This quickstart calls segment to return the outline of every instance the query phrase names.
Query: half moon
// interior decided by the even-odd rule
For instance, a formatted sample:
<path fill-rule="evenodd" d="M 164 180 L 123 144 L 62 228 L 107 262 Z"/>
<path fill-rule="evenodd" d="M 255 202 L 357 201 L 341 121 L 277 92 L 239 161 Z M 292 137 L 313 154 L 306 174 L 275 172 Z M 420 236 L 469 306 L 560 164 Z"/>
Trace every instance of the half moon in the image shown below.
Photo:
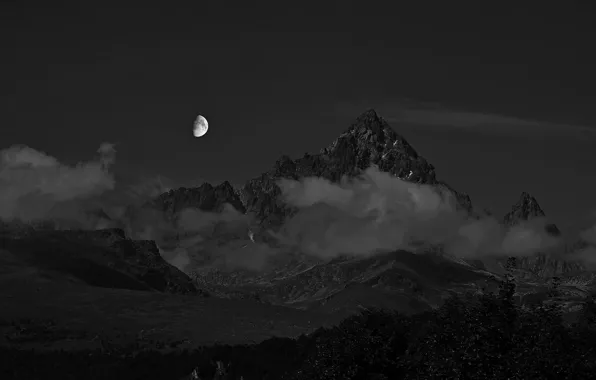
<path fill-rule="evenodd" d="M 201 137 L 205 135 L 207 133 L 208 129 L 208 122 L 206 118 L 200 115 L 197 117 L 194 122 L 193 129 L 193 135 L 196 137 Z"/>

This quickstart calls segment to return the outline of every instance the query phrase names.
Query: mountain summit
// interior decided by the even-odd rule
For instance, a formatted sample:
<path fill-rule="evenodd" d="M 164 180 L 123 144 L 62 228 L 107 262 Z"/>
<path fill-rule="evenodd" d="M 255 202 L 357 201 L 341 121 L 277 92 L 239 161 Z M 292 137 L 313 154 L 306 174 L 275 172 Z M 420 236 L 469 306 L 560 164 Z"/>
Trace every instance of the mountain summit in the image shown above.
<path fill-rule="evenodd" d="M 294 160 L 287 156 L 282 156 L 271 170 L 247 182 L 239 191 L 242 201 L 248 212 L 252 212 L 266 226 L 279 226 L 292 211 L 279 199 L 281 191 L 276 182 L 282 177 L 296 180 L 307 177 L 321 177 L 337 183 L 343 176 L 354 177 L 372 164 L 377 165 L 380 170 L 411 182 L 433 185 L 448 190 L 456 196 L 458 207 L 471 211 L 471 200 L 467 194 L 459 193 L 443 182 L 437 180 L 434 167 L 423 157 L 401 136 L 396 133 L 383 118 L 379 117 L 373 109 L 369 109 L 356 118 L 352 125 L 327 147 L 320 150 L 318 154 L 306 154 L 302 157 Z"/>
<path fill-rule="evenodd" d="M 545 217 L 546 215 L 535 198 L 527 192 L 522 192 L 518 201 L 512 206 L 512 210 L 504 216 L 503 222 L 507 226 L 513 226 L 523 221 L 527 221 L 536 218 Z M 545 228 L 548 233 L 552 235 L 560 235 L 560 230 L 553 224 L 547 224 Z"/>
<path fill-rule="evenodd" d="M 325 176 L 331 180 L 338 180 L 344 175 L 354 175 L 358 172 L 367 168 L 372 164 L 377 165 L 380 170 L 412 182 L 431 184 L 437 183 L 434 167 L 415 151 L 413 147 L 401 136 L 396 133 L 374 110 L 370 109 L 359 116 L 351 126 L 326 148 L 321 150 L 320 154 L 341 165 L 335 167 L 335 172 Z"/>
<path fill-rule="evenodd" d="M 537 217 L 544 217 L 545 215 L 544 211 L 543 211 L 535 198 L 526 192 L 522 192 L 520 197 L 518 201 L 513 205 L 511 211 L 505 215 L 504 219 L 504 223 L 509 226 L 517 224 L 521 221 L 525 221 Z"/>

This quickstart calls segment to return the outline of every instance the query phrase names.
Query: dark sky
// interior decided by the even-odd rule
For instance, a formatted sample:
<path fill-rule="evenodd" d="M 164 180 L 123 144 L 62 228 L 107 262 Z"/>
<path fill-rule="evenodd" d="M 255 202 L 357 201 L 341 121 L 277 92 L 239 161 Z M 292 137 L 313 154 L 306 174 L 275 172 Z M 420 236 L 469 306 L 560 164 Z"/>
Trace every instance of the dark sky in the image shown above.
<path fill-rule="evenodd" d="M 3 107 L 0 132 L 1 149 L 20 142 L 70 163 L 90 159 L 101 142 L 118 142 L 117 170 L 124 176 L 161 174 L 181 183 L 200 180 L 241 182 L 269 169 L 282 153 L 294 157 L 321 149 L 338 136 L 360 112 L 371 106 L 385 110 L 380 116 L 393 117 L 402 109 L 428 102 L 438 103 L 446 112 L 481 113 L 547 122 L 556 132 L 544 137 L 539 128 L 524 130 L 525 125 L 501 129 L 498 121 L 484 128 L 391 123 L 436 168 L 439 177 L 472 196 L 474 203 L 503 214 L 524 190 L 532 193 L 563 231 L 577 229 L 596 207 L 596 139 L 589 132 L 596 124 L 596 53 L 596 12 L 589 2 L 558 2 L 553 8 L 537 3 L 524 9 L 520 2 L 414 2 L 334 1 L 215 1 L 178 2 L 143 2 L 144 7 L 110 6 L 105 2 L 3 2 L 0 19 L 3 49 L 1 99 Z M 190 131 L 193 119 L 199 113 L 208 117 L 212 130 L 202 139 L 193 139 Z M 570 132 L 572 125 L 586 126 L 581 136 Z"/>

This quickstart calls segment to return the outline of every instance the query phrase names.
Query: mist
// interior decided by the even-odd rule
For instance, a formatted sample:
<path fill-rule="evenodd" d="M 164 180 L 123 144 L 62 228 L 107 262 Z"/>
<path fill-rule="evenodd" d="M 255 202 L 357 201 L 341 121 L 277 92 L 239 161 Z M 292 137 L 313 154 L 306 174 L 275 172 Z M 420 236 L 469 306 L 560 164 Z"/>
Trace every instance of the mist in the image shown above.
<path fill-rule="evenodd" d="M 376 253 L 387 252 L 401 249 L 415 251 L 429 245 L 441 245 L 447 253 L 460 257 L 476 257 L 497 255 L 520 256 L 529 255 L 556 246 L 560 240 L 547 234 L 544 228 L 547 220 L 537 219 L 506 228 L 495 217 L 487 216 L 478 218 L 456 209 L 454 195 L 431 186 L 407 182 L 371 167 L 354 179 L 345 178 L 339 183 L 334 183 L 322 178 L 306 178 L 300 181 L 284 179 L 278 181 L 285 201 L 299 210 L 275 236 L 285 244 L 297 246 L 308 254 L 327 259 L 343 255 L 367 256 Z"/>
<path fill-rule="evenodd" d="M 588 268 L 592 270 L 596 270 L 596 223 L 590 227 L 584 230 L 580 234 L 580 238 L 583 243 L 585 243 L 580 249 L 570 254 L 570 258 L 583 262 Z"/>
<path fill-rule="evenodd" d="M 249 216 L 240 213 L 232 206 L 224 203 L 222 212 L 210 212 L 192 208 L 188 208 L 179 212 L 174 220 L 166 220 L 160 211 L 149 208 L 137 208 L 131 216 L 124 221 L 127 235 L 133 239 L 154 240 L 158 247 L 163 258 L 172 265 L 183 271 L 187 271 L 192 263 L 204 268 L 209 267 L 232 270 L 239 268 L 256 271 L 262 270 L 266 264 L 266 258 L 270 256 L 269 249 L 262 244 L 256 244 L 249 240 L 249 235 L 251 220 Z"/>
<path fill-rule="evenodd" d="M 108 168 L 115 163 L 115 149 L 113 144 L 103 142 L 97 151 L 99 157 L 91 161 L 78 163 L 74 166 L 69 166 L 61 163 L 55 158 L 47 154 L 23 145 L 15 145 L 0 151 L 0 219 L 5 220 L 11 220 L 15 219 L 26 222 L 48 218 L 84 219 L 79 208 L 72 204 L 89 198 L 96 197 L 105 192 L 114 188 L 115 182 L 113 175 L 109 173 Z"/>

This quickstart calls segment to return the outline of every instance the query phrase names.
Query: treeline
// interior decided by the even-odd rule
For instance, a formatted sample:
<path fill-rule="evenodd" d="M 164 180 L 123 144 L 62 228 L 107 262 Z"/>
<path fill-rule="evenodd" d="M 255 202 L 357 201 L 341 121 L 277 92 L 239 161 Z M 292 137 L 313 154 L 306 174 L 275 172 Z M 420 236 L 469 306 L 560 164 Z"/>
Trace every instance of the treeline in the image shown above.
<path fill-rule="evenodd" d="M 515 282 L 512 275 L 501 283 L 498 294 L 478 294 L 450 298 L 440 309 L 413 316 L 405 316 L 393 311 L 369 310 L 345 320 L 334 328 L 322 328 L 309 335 L 295 339 L 273 338 L 256 345 L 210 347 L 164 354 L 157 351 L 127 348 L 90 352 L 56 352 L 40 354 L 36 352 L 4 349 L 0 353 L 2 379 L 43 379 L 52 378 L 86 380 L 99 379 L 200 379 L 205 380 L 220 379 L 331 380 L 364 379 L 371 380 L 422 379 L 593 379 L 596 372 L 596 307 L 594 296 L 586 300 L 576 320 L 567 324 L 563 319 L 563 313 L 555 301 L 523 307 L 515 301 Z M 557 297 L 556 280 L 550 296 Z M 508 263 L 510 270 L 516 263 L 511 259 Z"/>

